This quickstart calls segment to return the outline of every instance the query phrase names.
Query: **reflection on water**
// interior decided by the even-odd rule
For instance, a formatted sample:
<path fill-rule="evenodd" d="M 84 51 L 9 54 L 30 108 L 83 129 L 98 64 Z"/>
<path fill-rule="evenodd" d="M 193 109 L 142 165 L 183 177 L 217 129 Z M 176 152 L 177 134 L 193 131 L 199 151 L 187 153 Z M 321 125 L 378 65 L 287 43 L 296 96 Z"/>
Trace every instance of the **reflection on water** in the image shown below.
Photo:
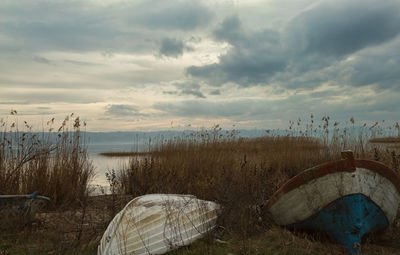
<path fill-rule="evenodd" d="M 129 157 L 108 157 L 100 155 L 100 153 L 105 152 L 111 152 L 132 151 L 136 149 L 133 148 L 131 143 L 100 143 L 98 144 L 89 144 L 88 149 L 89 158 L 91 159 L 95 168 L 95 176 L 93 182 L 91 183 L 95 185 L 108 186 L 108 183 L 105 174 L 108 171 L 113 169 L 117 171 L 118 170 L 123 168 L 123 166 L 129 164 Z"/>
<path fill-rule="evenodd" d="M 123 168 L 123 166 L 128 164 L 129 162 L 129 157 L 110 157 L 102 156 L 98 154 L 90 155 L 90 159 L 91 159 L 95 168 L 95 177 L 93 181 L 93 184 L 104 185 L 108 185 L 108 183 L 105 174 L 108 171 L 113 169 L 117 171 L 118 170 Z"/>

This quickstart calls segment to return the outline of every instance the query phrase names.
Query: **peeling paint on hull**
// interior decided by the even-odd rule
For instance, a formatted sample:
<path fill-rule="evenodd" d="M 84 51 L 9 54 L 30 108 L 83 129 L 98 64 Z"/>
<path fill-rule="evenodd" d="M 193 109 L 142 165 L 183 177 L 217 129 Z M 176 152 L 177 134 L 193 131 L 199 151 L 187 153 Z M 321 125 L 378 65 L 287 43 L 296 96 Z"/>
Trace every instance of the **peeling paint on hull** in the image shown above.
<path fill-rule="evenodd" d="M 302 222 L 297 223 L 287 226 L 291 229 L 318 230 L 324 231 L 333 237 L 338 242 L 345 246 L 348 250 L 350 254 L 359 254 L 361 251 L 361 240 L 365 233 L 379 231 L 385 229 L 390 225 L 382 210 L 373 202 L 365 196 L 361 194 L 355 194 L 343 197 L 333 202 L 317 213 L 317 214 Z"/>
<path fill-rule="evenodd" d="M 162 254 L 182 246 L 187 245 L 203 236 L 215 227 L 219 207 L 215 202 L 201 200 L 191 195 L 153 194 L 136 198 L 129 202 L 122 211 L 118 213 L 110 223 L 101 240 L 98 249 L 98 255 L 147 254 Z"/>
<path fill-rule="evenodd" d="M 325 231 L 346 247 L 352 255 L 357 252 L 354 246 L 360 246 L 361 237 L 368 232 L 385 229 L 396 217 L 400 201 L 400 178 L 397 173 L 378 162 L 366 160 L 355 160 L 350 152 L 346 152 L 345 159 L 324 164 L 304 171 L 287 182 L 271 197 L 267 204 L 267 209 L 276 223 L 282 226 Z M 359 228 L 359 233 L 355 234 L 354 230 Z"/>

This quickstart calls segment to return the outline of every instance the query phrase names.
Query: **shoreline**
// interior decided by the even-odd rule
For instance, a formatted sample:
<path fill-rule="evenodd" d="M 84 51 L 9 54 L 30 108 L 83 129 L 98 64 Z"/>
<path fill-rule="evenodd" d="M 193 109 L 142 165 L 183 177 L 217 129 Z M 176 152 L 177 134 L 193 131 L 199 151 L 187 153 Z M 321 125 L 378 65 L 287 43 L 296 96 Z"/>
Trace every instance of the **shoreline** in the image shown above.
<path fill-rule="evenodd" d="M 154 152 L 129 152 L 124 151 L 120 152 L 102 152 L 97 154 L 103 156 L 108 157 L 125 157 L 142 156 L 149 156 L 154 155 Z"/>

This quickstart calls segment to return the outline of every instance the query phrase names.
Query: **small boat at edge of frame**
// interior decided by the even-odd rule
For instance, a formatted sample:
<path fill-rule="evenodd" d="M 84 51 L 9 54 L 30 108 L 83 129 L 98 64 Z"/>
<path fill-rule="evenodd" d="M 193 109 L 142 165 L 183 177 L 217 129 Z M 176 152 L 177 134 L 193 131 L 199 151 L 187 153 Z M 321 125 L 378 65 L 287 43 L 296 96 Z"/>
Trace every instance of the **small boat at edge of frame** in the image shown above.
<path fill-rule="evenodd" d="M 2 227 L 6 223 L 10 225 L 15 224 L 13 223 L 16 219 L 19 223 L 26 223 L 30 222 L 38 211 L 46 206 L 49 202 L 50 198 L 44 196 L 40 196 L 37 192 L 31 194 L 19 195 L 0 195 L 0 217 Z"/>
<path fill-rule="evenodd" d="M 292 178 L 281 187 L 270 199 L 265 206 L 276 224 L 292 229 L 325 231 L 338 242 L 346 247 L 350 254 L 361 254 L 361 239 L 365 234 L 386 229 L 392 223 L 396 217 L 400 201 L 400 176 L 394 171 L 381 163 L 369 160 L 355 159 L 351 151 L 343 151 L 341 160 L 326 163 L 306 170 Z"/>

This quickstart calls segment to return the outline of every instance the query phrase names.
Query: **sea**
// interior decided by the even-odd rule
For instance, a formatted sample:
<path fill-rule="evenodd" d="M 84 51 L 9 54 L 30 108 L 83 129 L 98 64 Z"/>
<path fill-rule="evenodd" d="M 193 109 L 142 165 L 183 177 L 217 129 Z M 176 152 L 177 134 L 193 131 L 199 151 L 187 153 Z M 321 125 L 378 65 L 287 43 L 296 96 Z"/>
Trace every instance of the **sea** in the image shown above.
<path fill-rule="evenodd" d="M 105 152 L 133 151 L 132 145 L 124 143 L 113 143 L 111 144 L 92 144 L 88 145 L 88 155 L 95 169 L 95 175 L 92 181 L 92 185 L 98 185 L 105 186 L 109 185 L 106 177 L 106 173 L 113 170 L 118 171 L 124 168 L 129 162 L 129 157 L 110 157 L 101 155 L 100 153 Z"/>

